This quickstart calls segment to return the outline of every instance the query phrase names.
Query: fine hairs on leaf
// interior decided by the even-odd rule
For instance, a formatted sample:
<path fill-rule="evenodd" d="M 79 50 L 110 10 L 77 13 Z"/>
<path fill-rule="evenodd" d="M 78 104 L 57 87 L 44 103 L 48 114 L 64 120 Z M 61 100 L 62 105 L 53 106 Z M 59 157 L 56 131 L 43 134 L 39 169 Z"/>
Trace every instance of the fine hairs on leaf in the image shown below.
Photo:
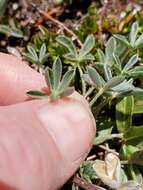
<path fill-rule="evenodd" d="M 39 66 L 43 65 L 47 60 L 48 56 L 46 44 L 44 43 L 43 43 L 40 48 L 38 53 L 37 50 L 33 45 L 28 45 L 27 47 L 27 51 L 29 52 L 25 53 L 24 52 L 25 57 L 31 62 L 34 64 L 37 64 Z"/>
<path fill-rule="evenodd" d="M 75 70 L 70 70 L 65 73 L 63 77 L 62 76 L 62 64 L 60 59 L 58 58 L 54 61 L 52 69 L 51 68 L 47 68 L 45 71 L 45 78 L 49 91 L 49 93 L 47 94 L 42 92 L 36 91 L 31 91 L 27 92 L 27 95 L 33 98 L 47 98 L 48 95 L 51 99 L 51 100 L 55 100 L 61 97 L 67 96 L 71 95 L 74 91 L 74 87 L 69 87 L 74 77 L 75 72 L 73 71 Z"/>
<path fill-rule="evenodd" d="M 78 67 L 79 62 L 82 63 L 82 62 L 93 61 L 95 59 L 93 55 L 90 53 L 93 48 L 94 48 L 95 44 L 95 39 L 93 35 L 91 34 L 92 35 L 88 35 L 83 45 L 83 47 L 79 50 L 79 54 L 77 51 L 77 50 L 76 46 L 73 43 L 71 39 L 63 35 L 58 36 L 56 37 L 56 41 L 67 49 L 68 53 L 66 53 L 63 57 L 68 60 L 75 63 L 76 66 L 76 62 Z"/>
<path fill-rule="evenodd" d="M 71 55 L 76 55 L 77 53 L 76 48 L 71 39 L 63 35 L 59 35 L 61 36 L 56 37 L 56 41 L 68 49 L 69 53 L 73 54 Z"/>

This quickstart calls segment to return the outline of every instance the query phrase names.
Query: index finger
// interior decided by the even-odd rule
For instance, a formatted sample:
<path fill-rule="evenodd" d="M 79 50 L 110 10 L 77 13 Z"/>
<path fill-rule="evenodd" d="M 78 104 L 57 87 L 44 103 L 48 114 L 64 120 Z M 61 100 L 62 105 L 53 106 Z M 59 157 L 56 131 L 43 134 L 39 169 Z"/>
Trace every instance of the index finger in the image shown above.
<path fill-rule="evenodd" d="M 44 87 L 46 86 L 44 78 L 41 74 L 36 71 L 28 66 L 28 65 L 17 58 L 15 56 L 2 53 L 0 53 L 0 100 L 0 104 L 1 106 L 6 105 L 8 105 L 24 101 L 27 99 L 26 92 L 30 90 L 40 90 Z"/>

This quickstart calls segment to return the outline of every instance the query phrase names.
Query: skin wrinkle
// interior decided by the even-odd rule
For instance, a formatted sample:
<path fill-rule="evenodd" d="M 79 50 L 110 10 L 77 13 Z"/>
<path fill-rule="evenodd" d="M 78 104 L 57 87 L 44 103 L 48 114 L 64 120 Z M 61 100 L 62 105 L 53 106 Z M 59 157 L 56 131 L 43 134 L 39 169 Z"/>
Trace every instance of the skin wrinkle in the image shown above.
<path fill-rule="evenodd" d="M 6 121 L 9 117 L 7 124 L 5 124 L 7 128 L 4 127 L 5 134 L 12 142 L 15 137 L 11 134 L 12 128 L 9 122 L 14 122 L 16 127 L 15 132 L 17 137 L 16 145 L 13 146 L 14 152 L 10 147 L 10 154 L 12 154 L 15 159 L 15 165 L 17 172 L 17 176 L 6 174 L 5 179 L 2 172 L 0 175 L 0 179 L 4 179 L 6 183 L 17 188 L 18 188 L 19 178 L 23 181 L 19 190 L 42 190 L 56 190 L 66 182 L 69 178 L 77 169 L 82 161 L 83 161 L 89 150 L 91 142 L 95 133 L 93 126 L 95 123 L 87 102 L 76 92 L 69 98 L 64 99 L 64 107 L 61 105 L 55 105 L 55 110 L 50 104 L 49 100 L 33 100 L 22 103 L 17 103 L 25 100 L 25 93 L 29 90 L 37 90 L 44 89 L 45 82 L 42 76 L 30 68 L 23 62 L 21 62 L 17 59 L 5 54 L 1 55 L 0 61 L 0 76 L 4 82 L 0 86 L 0 105 L 5 105 L 0 107 L 0 122 L 5 119 L 1 115 L 1 114 L 5 115 Z M 65 115 L 70 112 L 77 117 L 76 124 L 77 123 L 78 130 L 73 126 L 74 122 L 71 123 L 72 119 L 68 118 L 70 124 L 69 127 L 70 131 L 66 133 L 61 124 L 61 131 L 55 142 L 49 131 L 49 124 L 47 121 L 43 122 L 39 117 L 42 110 L 43 114 L 47 114 L 48 110 L 51 109 L 50 113 L 54 116 L 52 117 L 59 122 L 57 116 L 55 118 L 56 110 L 59 106 L 62 110 Z M 68 148 L 62 153 L 61 149 L 63 145 L 59 145 L 60 141 L 59 138 L 64 138 L 68 140 L 71 138 L 69 142 L 66 142 Z M 27 179 L 22 175 L 22 169 L 23 165 L 34 181 Z M 78 104 L 81 110 L 77 111 L 76 107 L 73 107 L 73 111 L 67 108 L 67 104 Z M 17 145 L 22 153 L 27 156 L 15 158 Z M 83 120 L 81 124 L 80 123 L 82 119 L 76 116 L 82 114 L 85 113 L 86 124 Z M 17 79 L 13 78 L 14 72 L 18 75 Z M 76 134 L 76 138 L 74 137 L 69 137 L 73 134 Z M 80 138 L 80 143 L 74 143 Z M 8 70 L 12 70 L 13 72 L 8 73 Z M 16 87 L 14 92 L 13 84 Z M 36 174 L 36 171 L 43 171 Z M 5 62 L 1 60 L 5 58 Z M 0 137 L 4 134 L 0 133 Z M 38 186 L 42 183 L 42 187 Z M 37 182 L 37 187 L 34 186 Z M 15 104 L 11 106 L 6 105 Z M 4 158 L 0 156 L 1 160 Z M 1 98 L 2 95 L 3 101 Z"/>
<path fill-rule="evenodd" d="M 42 137 L 44 137 L 44 136 L 47 137 L 48 139 L 50 138 L 48 138 L 49 135 L 48 134 L 45 134 L 45 129 L 43 127 L 42 128 L 41 127 L 37 127 L 35 129 L 37 129 L 38 131 L 37 132 L 34 130 L 35 132 L 34 132 L 35 134 L 39 134 L 40 131 L 42 130 L 41 137 L 43 139 Z M 45 178 L 46 178 L 46 181 L 48 179 L 47 176 L 49 175 L 48 172 Z M 43 152 L 45 153 L 45 151 L 43 150 L 43 147 L 41 151 L 41 154 Z M 21 131 L 21 133 L 23 133 L 24 136 L 24 131 Z M 43 143 L 43 145 L 48 143 L 47 142 Z M 39 136 L 34 139 L 40 139 L 38 138 Z M 32 135 L 31 133 L 29 133 L 29 135 Z M 55 150 L 56 153 L 58 152 L 58 150 L 57 151 Z M 43 162 L 46 163 L 46 160 Z M 44 169 L 47 171 L 47 168 Z M 47 150 L 47 153 L 48 153 L 48 150 Z M 56 157 L 58 157 L 57 155 Z M 51 159 L 53 161 L 53 159 Z M 23 129 L 23 126 L 22 129 Z M 47 133 L 47 130 L 46 133 Z M 47 183 L 44 183 L 47 184 Z M 43 134 L 44 133 L 44 135 Z M 40 131 L 39 130 L 40 130 Z M 30 132 L 30 131 L 29 132 Z M 39 131 L 39 132 L 38 131 Z M 51 140 L 52 140 L 52 139 Z M 54 148 L 54 147 L 53 147 Z M 44 164 L 45 165 L 45 164 Z M 56 170 L 57 170 L 57 169 Z M 54 174 L 53 174 L 54 175 Z M 47 190 L 47 189 L 46 190 Z"/>

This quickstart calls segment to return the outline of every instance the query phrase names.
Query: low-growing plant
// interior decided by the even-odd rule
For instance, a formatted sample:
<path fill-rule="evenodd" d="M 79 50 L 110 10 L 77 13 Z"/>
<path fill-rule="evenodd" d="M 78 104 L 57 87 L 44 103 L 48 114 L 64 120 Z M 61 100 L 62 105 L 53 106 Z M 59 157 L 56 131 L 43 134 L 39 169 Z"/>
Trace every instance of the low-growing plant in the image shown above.
<path fill-rule="evenodd" d="M 105 160 L 96 159 L 92 161 L 85 161 L 81 166 L 79 172 L 80 177 L 91 183 L 95 180 L 99 179 L 107 186 L 112 189 L 123 190 L 141 190 L 143 187 L 143 179 L 142 175 L 143 163 L 143 129 L 142 124 L 138 124 L 134 123 L 134 115 L 143 113 L 143 90 L 141 85 L 143 74 L 142 58 L 139 52 L 142 45 L 142 34 L 138 37 L 138 24 L 134 23 L 132 27 L 128 43 L 127 46 L 127 38 L 116 35 L 110 37 L 105 46 L 104 51 L 100 49 L 97 50 L 97 59 L 96 61 L 92 51 L 95 46 L 95 39 L 93 35 L 89 35 L 81 48 L 77 47 L 70 38 L 63 35 L 57 36 L 56 40 L 64 49 L 62 59 L 64 63 L 64 69 L 62 72 L 62 63 L 60 59 L 56 58 L 51 69 L 48 67 L 45 72 L 45 78 L 49 89 L 48 93 L 36 91 L 31 91 L 26 94 L 33 98 L 45 98 L 49 97 L 52 101 L 64 96 L 70 95 L 74 91 L 74 87 L 69 87 L 70 83 L 75 80 L 77 70 L 80 74 L 80 79 L 82 82 L 82 93 L 87 100 L 88 100 L 94 115 L 96 114 L 97 132 L 97 136 L 94 141 L 94 148 L 98 147 L 99 148 L 105 150 Z M 46 60 L 49 52 L 44 43 L 43 43 L 38 53 L 33 47 L 28 46 L 28 52 L 27 57 L 32 63 L 43 64 Z M 79 187 L 73 184 L 72 189 L 75 190 L 79 190 Z M 108 115 L 105 110 L 113 112 L 114 116 Z M 70 65 L 70 67 L 65 67 L 65 65 Z M 62 77 L 63 72 L 66 74 Z"/>
<path fill-rule="evenodd" d="M 40 48 L 39 52 L 37 52 L 36 48 L 31 45 L 28 45 L 27 48 L 27 53 L 24 54 L 28 61 L 29 61 L 34 64 L 38 65 L 39 67 L 43 65 L 47 60 L 48 56 L 46 44 L 44 43 L 43 43 Z"/>
<path fill-rule="evenodd" d="M 82 94 L 84 95 L 86 91 L 86 85 L 82 77 L 82 76 L 84 72 L 85 67 L 87 63 L 94 60 L 95 59 L 91 52 L 95 45 L 95 39 L 93 35 L 89 35 L 86 39 L 82 47 L 78 50 L 77 48 L 74 44 L 71 39 L 65 36 L 58 36 L 56 39 L 57 42 L 66 48 L 67 52 L 67 53 L 62 56 L 66 59 L 66 63 L 70 64 L 74 69 L 74 70 L 78 70 L 79 72 L 82 83 Z"/>

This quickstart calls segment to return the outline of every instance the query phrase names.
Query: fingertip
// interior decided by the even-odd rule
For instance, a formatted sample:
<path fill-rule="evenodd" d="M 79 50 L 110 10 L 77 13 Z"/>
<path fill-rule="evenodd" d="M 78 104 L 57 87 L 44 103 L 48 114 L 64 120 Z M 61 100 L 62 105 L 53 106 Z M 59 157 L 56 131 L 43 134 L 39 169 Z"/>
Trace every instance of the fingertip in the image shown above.
<path fill-rule="evenodd" d="M 4 54 L 5 53 L 0 53 L 0 77 L 1 81 L 0 90 L 0 105 L 7 105 L 15 103 L 24 101 L 27 99 L 26 92 L 30 90 L 41 90 L 45 85 L 44 77 L 42 75 L 31 68 L 24 62 L 12 55 Z"/>

